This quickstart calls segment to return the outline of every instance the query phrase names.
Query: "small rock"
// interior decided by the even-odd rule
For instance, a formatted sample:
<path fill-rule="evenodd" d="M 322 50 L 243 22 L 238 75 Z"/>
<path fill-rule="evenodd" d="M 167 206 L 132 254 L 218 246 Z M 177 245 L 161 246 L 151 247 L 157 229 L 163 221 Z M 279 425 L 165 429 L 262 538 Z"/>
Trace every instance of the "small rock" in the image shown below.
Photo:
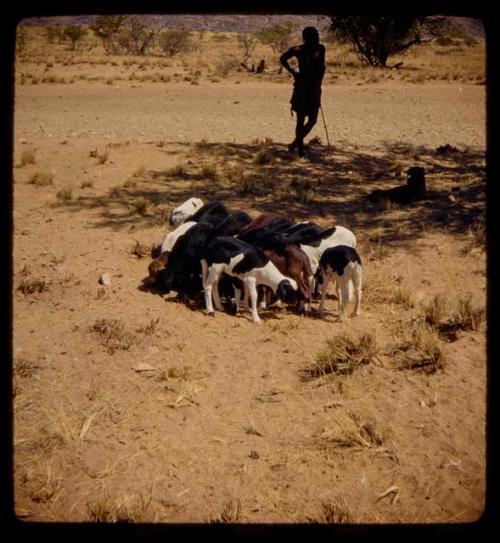
<path fill-rule="evenodd" d="M 256 452 L 258 451 L 252 450 L 249 455 L 250 458 L 253 459 L 257 459 L 259 458 L 259 454 Z"/>
<path fill-rule="evenodd" d="M 448 201 L 452 203 L 456 203 L 457 200 L 455 196 L 451 194 L 449 195 L 448 196 Z"/>
<path fill-rule="evenodd" d="M 111 284 L 111 279 L 109 274 L 107 273 L 103 273 L 99 278 L 99 283 L 105 286 L 110 286 Z"/>

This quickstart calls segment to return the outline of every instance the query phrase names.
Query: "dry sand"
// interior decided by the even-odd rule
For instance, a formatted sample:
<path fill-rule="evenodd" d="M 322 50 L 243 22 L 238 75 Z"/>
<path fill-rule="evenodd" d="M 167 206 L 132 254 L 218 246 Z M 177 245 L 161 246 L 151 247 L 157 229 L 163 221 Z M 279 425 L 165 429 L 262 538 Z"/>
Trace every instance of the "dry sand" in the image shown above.
<path fill-rule="evenodd" d="M 86 84 L 21 86 L 16 90 L 14 196 L 14 382 L 15 506 L 18 517 L 31 521 L 109 521 L 290 523 L 315 522 L 393 523 L 464 522 L 479 519 L 485 504 L 486 351 L 484 323 L 477 330 L 459 331 L 455 341 L 441 340 L 444 367 L 432 373 L 396 368 L 393 344 L 400 344 L 423 318 L 423 308 L 437 293 L 445 296 L 447 316 L 470 294 L 474 308 L 485 308 L 486 270 L 484 250 L 473 235 L 485 208 L 485 86 L 457 83 L 418 85 L 386 84 L 325 86 L 323 105 L 333 149 L 319 144 L 306 159 L 289 158 L 284 148 L 294 129 L 288 106 L 290 86 L 270 83 L 134 84 Z M 285 308 L 262 311 L 263 324 L 253 325 L 248 314 L 206 316 L 202 309 L 138 289 L 150 259 L 133 254 L 136 243 L 148 249 L 168 232 L 168 211 L 191 195 L 223 200 L 230 209 L 243 209 L 255 216 L 268 209 L 324 225 L 343 224 L 358 236 L 367 280 L 361 316 L 338 323 L 336 300 L 328 298 L 326 319 L 302 317 Z M 374 334 L 380 355 L 351 373 L 303 380 L 303 373 L 330 339 L 346 332 Z M 368 190 L 400 184 L 411 165 L 424 166 L 432 198 L 411 208 L 375 209 L 365 201 Z M 271 189 L 244 194 L 224 174 L 242 167 L 241 175 L 270 183 Z M 111 355 L 92 326 L 116 318 L 123 326 Z M 254 163 L 261 145 L 255 138 L 266 139 L 274 161 L 263 165 Z M 53 173 L 53 184 L 41 187 L 29 183 L 35 173 Z M 142 196 L 151 203 L 145 214 L 139 214 L 132 203 Z M 19 164 L 26 149 L 35 151 L 35 164 Z M 23 282 L 43 289 L 30 295 L 17 289 Z M 215 165 L 220 178 L 209 179 L 203 165 Z M 456 151 L 440 156 L 435 149 L 449 143 Z M 97 283 L 105 271 L 112 277 L 110 287 Z M 321 120 L 312 134 L 326 142 Z M 71 187 L 71 199 L 63 201 L 57 191 Z M 90 152 L 109 153 L 103 164 Z M 182 176 L 172 174 L 178 164 L 185 168 Z M 307 181 L 304 192 L 291 190 Z"/>

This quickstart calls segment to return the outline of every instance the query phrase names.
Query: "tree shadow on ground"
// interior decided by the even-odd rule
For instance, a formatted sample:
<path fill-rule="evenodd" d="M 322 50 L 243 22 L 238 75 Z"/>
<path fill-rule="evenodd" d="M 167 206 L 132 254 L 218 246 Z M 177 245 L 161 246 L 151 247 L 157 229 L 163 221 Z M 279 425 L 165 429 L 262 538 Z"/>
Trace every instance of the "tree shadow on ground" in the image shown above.
<path fill-rule="evenodd" d="M 224 143 L 166 144 L 164 151 L 167 155 L 173 146 L 182 161 L 177 168 L 149 171 L 134 183 L 125 183 L 125 187 L 115 188 L 106 195 L 85 195 L 57 205 L 75 211 L 96 209 L 99 217 L 91 226 L 96 228 L 135 229 L 163 225 L 168 229 L 168 215 L 171 209 L 192 196 L 201 197 L 204 201 L 223 200 L 230 210 L 245 209 L 255 216 L 264 211 L 277 212 L 297 220 L 316 220 L 325 225 L 342 224 L 357 232 L 377 230 L 379 239 L 392 244 L 405 244 L 426 232 L 436 228 L 452 234 L 465 234 L 474 224 L 483 223 L 486 205 L 485 152 L 478 148 L 456 149 L 446 145 L 437 149 L 400 143 L 387 142 L 380 149 L 363 148 L 344 142 L 337 146 L 310 145 L 307 158 L 289 154 L 285 145 L 268 141 L 249 144 Z M 429 198 L 410 206 L 372 205 L 366 197 L 373 189 L 388 188 L 406 183 L 406 169 L 412 166 L 425 167 Z"/>

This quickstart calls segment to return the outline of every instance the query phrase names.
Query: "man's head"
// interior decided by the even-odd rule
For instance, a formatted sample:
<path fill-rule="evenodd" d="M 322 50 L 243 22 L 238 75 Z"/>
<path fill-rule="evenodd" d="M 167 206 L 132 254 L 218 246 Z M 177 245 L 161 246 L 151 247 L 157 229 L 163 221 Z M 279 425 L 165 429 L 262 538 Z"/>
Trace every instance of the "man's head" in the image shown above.
<path fill-rule="evenodd" d="M 302 36 L 303 40 L 306 45 L 314 45 L 319 43 L 319 34 L 316 28 L 311 26 L 305 28 L 302 32 Z"/>

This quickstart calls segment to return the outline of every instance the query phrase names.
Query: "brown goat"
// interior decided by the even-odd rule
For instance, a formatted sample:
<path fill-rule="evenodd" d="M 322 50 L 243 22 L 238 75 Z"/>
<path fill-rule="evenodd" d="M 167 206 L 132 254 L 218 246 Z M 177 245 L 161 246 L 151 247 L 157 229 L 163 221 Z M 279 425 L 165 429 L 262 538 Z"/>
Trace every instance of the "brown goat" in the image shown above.
<path fill-rule="evenodd" d="M 170 252 L 166 251 L 162 253 L 149 264 L 148 269 L 149 276 L 144 279 L 143 283 L 146 285 L 153 286 L 157 285 L 159 278 L 160 272 L 166 268 Z"/>
<path fill-rule="evenodd" d="M 310 301 L 310 290 L 309 286 L 312 275 L 312 271 L 309 260 L 307 256 L 298 245 L 291 244 L 286 246 L 280 251 L 273 249 L 264 250 L 264 254 L 269 258 L 282 274 L 295 280 L 297 284 L 300 295 L 299 304 L 299 309 L 303 309 L 304 303 L 309 304 Z M 306 305 L 306 311 L 310 310 L 309 305 Z"/>
<path fill-rule="evenodd" d="M 242 228 L 242 232 L 247 232 L 254 229 L 261 228 L 266 226 L 273 221 L 277 219 L 282 219 L 286 218 L 279 214 L 271 212 L 265 212 L 257 217 L 250 223 L 246 225 Z"/>

